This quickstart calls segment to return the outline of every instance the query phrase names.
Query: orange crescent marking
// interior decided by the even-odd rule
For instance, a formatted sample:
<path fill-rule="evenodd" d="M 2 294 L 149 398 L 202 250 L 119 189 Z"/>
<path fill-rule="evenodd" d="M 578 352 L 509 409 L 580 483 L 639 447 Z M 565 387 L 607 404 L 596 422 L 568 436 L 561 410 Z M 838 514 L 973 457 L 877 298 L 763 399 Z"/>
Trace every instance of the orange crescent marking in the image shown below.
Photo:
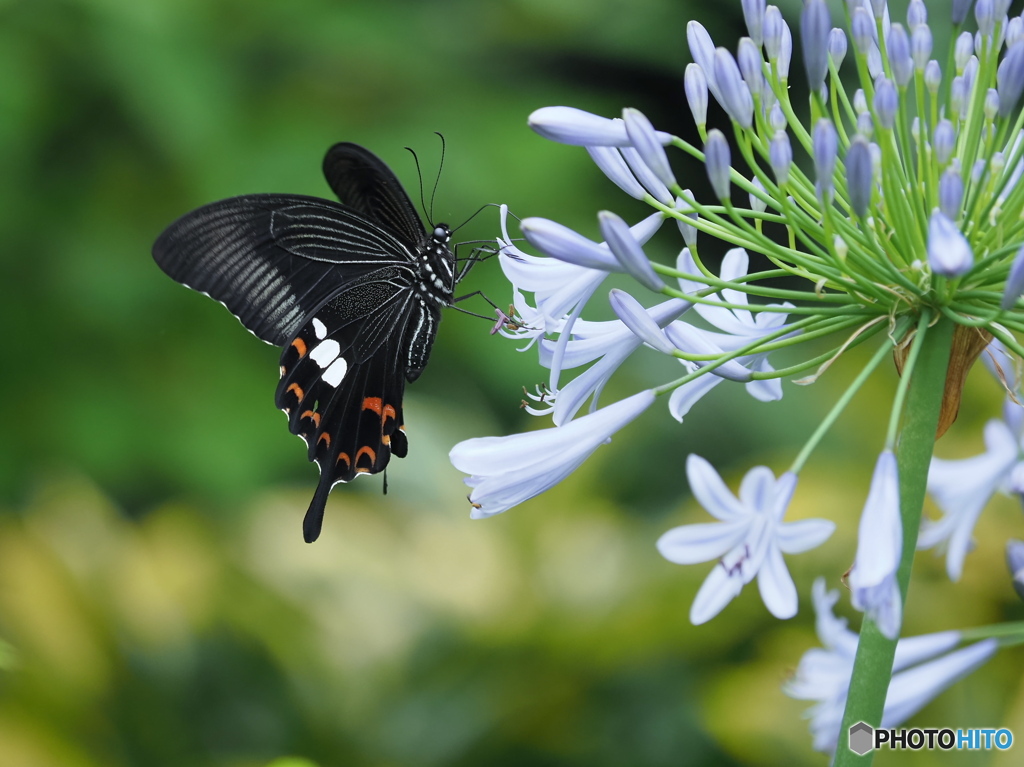
<path fill-rule="evenodd" d="M 307 417 L 312 419 L 316 427 L 319 427 L 321 415 L 320 414 L 311 410 L 308 410 L 301 414 L 302 419 Z"/>
<path fill-rule="evenodd" d="M 381 416 L 383 406 L 382 399 L 378 397 L 368 397 L 364 399 L 362 406 L 364 410 L 371 410 Z"/>
<path fill-rule="evenodd" d="M 292 344 L 296 349 L 300 358 L 304 357 L 307 352 L 307 348 L 306 344 L 301 337 L 297 337 L 293 340 Z"/>
<path fill-rule="evenodd" d="M 329 447 L 331 442 L 331 436 L 326 432 L 319 435 L 318 442 L 322 441 L 326 441 L 327 446 Z"/>
<path fill-rule="evenodd" d="M 349 456 L 346 452 L 341 452 L 338 456 L 337 462 L 340 463 L 343 459 L 346 464 L 346 468 L 351 467 L 351 461 Z"/>
<path fill-rule="evenodd" d="M 294 392 L 298 400 L 301 401 L 304 397 L 304 393 L 301 387 L 297 383 L 293 383 L 288 386 L 286 390 L 288 392 Z"/>
<path fill-rule="evenodd" d="M 376 463 L 376 454 L 374 450 L 368 446 L 364 446 L 359 449 L 356 454 L 355 461 L 358 465 L 360 457 L 365 453 L 371 458 L 371 464 Z"/>
<path fill-rule="evenodd" d="M 397 417 L 395 408 L 390 405 L 386 405 L 383 409 L 382 420 L 385 420 L 389 417 L 393 419 Z"/>
<path fill-rule="evenodd" d="M 364 468 L 357 468 L 355 473 L 360 474 L 364 473 L 368 474 L 371 473 L 370 469 Z"/>
<path fill-rule="evenodd" d="M 391 441 L 391 439 L 389 435 L 383 435 L 382 438 L 382 443 L 387 446 L 389 446 Z"/>

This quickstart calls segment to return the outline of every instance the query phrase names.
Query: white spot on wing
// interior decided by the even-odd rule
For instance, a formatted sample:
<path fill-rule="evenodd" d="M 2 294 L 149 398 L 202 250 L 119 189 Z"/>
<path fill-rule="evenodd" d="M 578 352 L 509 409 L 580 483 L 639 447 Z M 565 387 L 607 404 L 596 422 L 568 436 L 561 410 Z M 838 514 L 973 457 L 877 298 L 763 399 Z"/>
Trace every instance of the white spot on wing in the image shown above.
<path fill-rule="evenodd" d="M 340 353 L 340 346 L 337 341 L 331 339 L 327 339 L 318 344 L 310 353 L 310 357 L 322 368 L 326 368 L 338 358 Z"/>
<path fill-rule="evenodd" d="M 326 334 L 326 328 L 324 324 L 318 319 L 315 316 L 312 321 L 314 329 L 315 334 L 317 339 L 324 339 Z"/>
<path fill-rule="evenodd" d="M 324 372 L 322 376 L 322 380 L 331 386 L 336 388 L 340 383 L 344 377 L 347 371 L 347 363 L 344 358 L 338 357 Z"/>

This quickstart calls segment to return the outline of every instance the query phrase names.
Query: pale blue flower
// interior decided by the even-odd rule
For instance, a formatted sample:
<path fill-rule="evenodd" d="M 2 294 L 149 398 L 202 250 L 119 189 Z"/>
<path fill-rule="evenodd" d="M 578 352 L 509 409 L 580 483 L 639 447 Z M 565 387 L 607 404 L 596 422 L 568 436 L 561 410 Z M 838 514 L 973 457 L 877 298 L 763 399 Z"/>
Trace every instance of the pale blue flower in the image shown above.
<path fill-rule="evenodd" d="M 591 412 L 596 409 L 598 397 L 611 376 L 627 358 L 644 343 L 622 320 L 596 321 L 577 320 L 572 327 L 571 339 L 566 335 L 555 340 L 545 339 L 540 342 L 540 363 L 552 371 L 552 379 L 557 380 L 560 372 L 594 363 L 568 383 L 547 393 L 546 401 L 552 404 L 551 411 L 554 424 L 561 425 L 571 420 L 591 396 Z M 646 310 L 654 325 L 662 327 L 678 317 L 693 305 L 681 299 L 671 299 Z"/>
<path fill-rule="evenodd" d="M 769 611 L 780 619 L 790 618 L 797 613 L 797 594 L 782 555 L 800 553 L 816 547 L 825 541 L 836 528 L 833 522 L 821 519 L 804 520 L 786 523 L 783 519 L 796 486 L 796 474 L 787 473 L 776 479 L 769 468 L 762 466 L 751 469 L 743 480 L 738 498 L 731 493 L 711 464 L 692 453 L 687 459 L 686 468 L 691 490 L 698 501 L 718 522 L 685 525 L 665 532 L 657 542 L 658 551 L 669 561 L 679 564 L 693 564 L 718 559 L 717 564 L 702 585 L 691 608 L 689 620 L 697 626 L 716 616 L 756 576 L 761 597 Z"/>
<path fill-rule="evenodd" d="M 928 261 L 935 273 L 951 278 L 957 277 L 965 273 L 974 264 L 973 253 L 969 244 L 955 223 L 938 209 L 932 213 L 929 224 L 927 248 Z"/>
<path fill-rule="evenodd" d="M 847 619 L 835 617 L 831 610 L 839 599 L 839 591 L 826 589 L 824 578 L 817 578 L 813 587 L 817 632 L 823 647 L 810 649 L 803 654 L 794 677 L 783 687 L 785 694 L 797 699 L 817 701 L 807 712 L 814 748 L 825 753 L 833 753 L 837 744 L 859 637 L 847 628 Z M 963 637 L 956 630 L 899 639 L 893 665 L 894 674 L 890 682 L 880 726 L 887 728 L 899 726 L 956 681 L 975 670 L 992 656 L 997 648 L 995 640 L 987 640 L 956 650 Z"/>
<path fill-rule="evenodd" d="M 971 458 L 955 460 L 932 458 L 928 479 L 928 489 L 943 515 L 939 520 L 924 519 L 916 547 L 923 549 L 937 547 L 947 553 L 947 572 L 951 580 L 956 581 L 962 576 L 964 558 L 973 546 L 972 538 L 975 525 L 983 508 L 996 492 L 1024 491 L 1024 487 L 1019 487 L 1021 471 L 1024 467 L 1020 459 L 1020 436 L 1004 421 L 993 419 L 987 423 L 984 430 L 985 452 Z M 1020 410 L 1019 406 L 1009 403 L 1009 407 Z"/>
<path fill-rule="evenodd" d="M 512 241 L 508 234 L 506 217 L 507 209 L 502 208 L 502 237 L 499 241 L 499 262 L 506 277 L 513 285 L 517 313 L 521 320 L 522 330 L 532 338 L 539 334 L 560 332 L 564 325 L 566 316 L 576 307 L 584 304 L 607 276 L 607 271 L 574 264 L 556 258 L 540 257 L 524 253 Z M 534 294 L 536 308 L 530 306 L 521 295 L 521 290 Z M 525 333 L 515 332 L 517 338 Z M 614 260 L 609 252 L 609 259 Z"/>
<path fill-rule="evenodd" d="M 692 354 L 720 354 L 741 348 L 769 333 L 775 332 L 785 325 L 787 314 L 780 312 L 758 312 L 697 304 L 695 309 L 705 321 L 721 332 L 699 328 L 691 324 L 673 323 L 665 331 L 677 348 Z M 778 400 L 782 397 L 781 381 L 777 378 L 762 380 L 750 380 L 750 372 L 772 372 L 767 353 L 758 353 L 739 357 L 718 367 L 713 371 L 675 389 L 670 396 L 669 411 L 680 422 L 697 401 L 724 379 L 744 382 L 750 395 L 763 402 Z M 720 278 L 732 282 L 748 274 L 749 259 L 744 249 L 734 248 L 727 252 L 722 264 Z M 734 290 L 725 290 L 712 297 L 719 301 L 741 305 L 747 304 L 747 294 Z M 696 275 L 698 270 L 687 247 L 680 253 L 677 263 L 679 271 Z M 680 279 L 680 288 L 687 293 L 705 288 L 702 283 Z M 701 365 L 696 362 L 683 362 L 688 369 L 695 370 Z"/>
<path fill-rule="evenodd" d="M 866 613 L 878 626 L 883 635 L 891 639 L 898 637 L 902 616 L 902 599 L 896 575 L 902 553 L 902 523 L 900 514 L 898 470 L 895 455 L 889 450 L 884 450 L 877 460 L 868 497 L 859 523 L 858 544 L 854 564 L 849 573 L 853 607 Z"/>
<path fill-rule="evenodd" d="M 646 390 L 561 426 L 501 437 L 474 438 L 459 443 L 450 451 L 449 458 L 456 469 L 470 475 L 465 481 L 472 489 L 468 499 L 473 507 L 471 517 L 476 519 L 489 517 L 505 511 L 553 487 L 574 471 L 602 444 L 609 440 L 613 434 L 636 418 L 653 403 L 655 396 L 652 390 Z"/>

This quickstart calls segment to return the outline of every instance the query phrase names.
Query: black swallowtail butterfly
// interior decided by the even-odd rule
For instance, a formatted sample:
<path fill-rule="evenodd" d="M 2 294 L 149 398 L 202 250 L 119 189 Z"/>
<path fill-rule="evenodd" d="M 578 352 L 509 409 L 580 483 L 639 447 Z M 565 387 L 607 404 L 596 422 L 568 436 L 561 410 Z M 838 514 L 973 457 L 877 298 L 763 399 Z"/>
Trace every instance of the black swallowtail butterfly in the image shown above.
<path fill-rule="evenodd" d="M 413 382 L 426 366 L 443 307 L 452 303 L 455 285 L 461 277 L 450 246 L 451 228 L 439 223 L 428 233 L 395 175 L 376 155 L 354 143 L 338 143 L 328 150 L 322 166 L 327 182 L 342 204 L 315 197 L 279 194 L 245 195 L 212 203 L 190 212 L 169 226 L 156 240 L 152 253 L 159 267 L 173 279 L 222 303 L 259 339 L 282 348 L 276 405 L 288 415 L 290 431 L 306 440 L 309 460 L 317 462 L 322 475 L 303 522 L 304 539 L 310 543 L 319 536 L 327 497 L 335 484 L 385 470 L 391 456 L 405 457 L 409 448 L 403 425 L 402 399 L 406 381 Z"/>

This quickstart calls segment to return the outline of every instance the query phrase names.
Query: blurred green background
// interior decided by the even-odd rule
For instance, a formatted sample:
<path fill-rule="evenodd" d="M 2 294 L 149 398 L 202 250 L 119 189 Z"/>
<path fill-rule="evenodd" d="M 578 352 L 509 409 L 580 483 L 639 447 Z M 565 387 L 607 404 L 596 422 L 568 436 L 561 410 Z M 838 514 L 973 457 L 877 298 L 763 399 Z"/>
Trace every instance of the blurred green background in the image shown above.
<path fill-rule="evenodd" d="M 418 181 L 406 145 L 418 150 L 428 188 L 439 164 L 439 130 L 449 146 L 435 204 L 435 218 L 458 225 L 485 202 L 507 202 L 518 216 L 543 215 L 595 236 L 597 209 L 612 209 L 634 221 L 645 212 L 602 177 L 581 149 L 547 143 L 525 128 L 526 115 L 542 105 L 570 104 L 608 115 L 636 105 L 662 129 L 692 135 L 682 92 L 686 21 L 696 16 L 729 48 L 743 34 L 738 5 L 660 0 L 531 0 L 355 3 L 320 0 L 4 0 L 0 5 L 0 313 L 7 337 L 0 413 L 0 765 L 263 767 L 536 765 L 541 766 L 820 764 L 801 717 L 806 704 L 783 697 L 780 686 L 815 639 L 808 592 L 817 573 L 835 586 L 854 556 L 856 521 L 883 433 L 895 377 L 889 370 L 861 395 L 805 471 L 791 514 L 836 518 L 840 530 L 823 548 L 788 560 L 801 593 L 801 614 L 787 623 L 770 618 L 752 586 L 708 626 L 689 626 L 688 606 L 711 565 L 680 568 L 659 558 L 653 543 L 670 526 L 709 519 L 688 495 L 682 464 L 690 451 L 711 459 L 732 485 L 756 462 L 782 472 L 858 365 L 854 352 L 812 388 L 787 385 L 784 401 L 762 406 L 736 387 L 720 386 L 680 427 L 660 403 L 554 491 L 494 519 L 471 522 L 460 475 L 446 462 L 458 440 L 534 428 L 519 408 L 523 388 L 546 380 L 533 351 L 521 354 L 480 320 L 449 312 L 427 370 L 406 395 L 410 457 L 393 463 L 387 499 L 377 477 L 335 489 L 320 542 L 304 545 L 299 524 L 318 475 L 273 404 L 278 351 L 253 339 L 220 306 L 167 280 L 148 256 L 153 239 L 176 216 L 222 196 L 273 191 L 328 195 L 318 167 L 324 150 L 339 139 L 362 143 L 385 158 L 415 196 Z M 909 634 L 1023 618 L 1001 559 L 1006 537 L 1022 535 L 1017 504 L 1002 498 L 983 516 L 962 583 L 951 587 L 938 557 L 921 555 L 906 622 Z M 1006 652 L 917 716 L 924 726 L 1008 726 L 1024 736 L 1019 652 Z M 939 447 L 947 458 L 979 452 L 983 421 L 998 414 L 1001 391 L 980 369 L 971 378 L 960 420 Z M 672 377 L 679 368 L 642 352 L 615 378 L 606 402 Z M 508 304 L 511 292 L 493 261 L 477 268 L 465 286 Z M 466 240 L 495 237 L 498 213 L 490 207 L 459 232 Z M 698 191 L 705 185 L 702 169 L 679 160 L 677 174 Z M 947 755 L 899 755 L 899 764 L 952 764 Z M 961 754 L 956 764 L 1011 764 L 1005 760 Z M 676 240 L 668 236 L 651 254 L 669 260 Z M 795 24 L 800 5 L 790 1 L 782 9 Z"/>

